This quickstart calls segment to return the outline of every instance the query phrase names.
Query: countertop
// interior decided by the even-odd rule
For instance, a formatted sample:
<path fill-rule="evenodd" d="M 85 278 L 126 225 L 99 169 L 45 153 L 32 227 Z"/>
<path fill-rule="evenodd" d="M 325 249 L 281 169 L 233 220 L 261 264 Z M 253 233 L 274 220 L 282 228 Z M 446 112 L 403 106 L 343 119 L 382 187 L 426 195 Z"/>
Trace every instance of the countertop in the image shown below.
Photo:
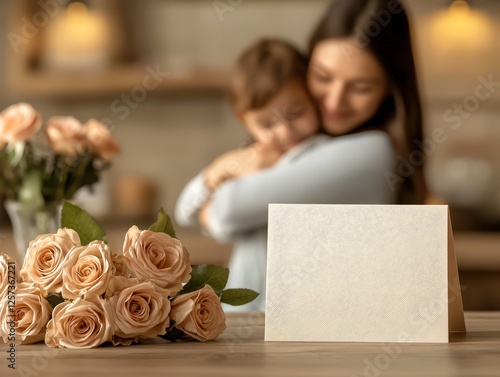
<path fill-rule="evenodd" d="M 192 342 L 173 344 L 159 338 L 129 347 L 116 347 L 108 346 L 87 350 L 50 349 L 42 343 L 18 347 L 16 355 L 16 371 L 8 369 L 6 358 L 2 357 L 1 373 L 3 377 L 22 375 L 61 377 L 118 376 L 122 377 L 153 376 L 231 376 L 285 376 L 289 377 L 332 376 L 354 377 L 367 376 L 431 376 L 435 377 L 454 376 L 499 376 L 500 366 L 500 312 L 466 312 L 468 333 L 464 334 L 451 334 L 449 344 L 347 343 L 280 343 L 264 341 L 264 315 L 255 313 L 228 314 L 228 328 L 218 340 L 204 343 Z M 6 346 L 2 345 L 0 354 L 5 355 Z"/>

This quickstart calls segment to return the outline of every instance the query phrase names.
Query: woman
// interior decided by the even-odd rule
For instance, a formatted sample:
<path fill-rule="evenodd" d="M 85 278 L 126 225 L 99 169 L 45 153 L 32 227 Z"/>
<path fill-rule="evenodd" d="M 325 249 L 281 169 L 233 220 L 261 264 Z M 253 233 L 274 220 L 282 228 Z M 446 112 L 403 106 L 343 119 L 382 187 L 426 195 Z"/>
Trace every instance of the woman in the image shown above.
<path fill-rule="evenodd" d="M 267 208 L 269 203 L 365 203 L 380 204 L 403 203 L 423 203 L 426 191 L 423 173 L 423 158 L 417 161 L 410 158 L 422 139 L 422 118 L 407 14 L 399 0 L 334 0 L 309 41 L 310 65 L 308 71 L 308 87 L 320 110 L 324 132 L 332 137 L 314 139 L 295 156 L 288 156 L 287 161 L 267 170 L 225 183 L 207 201 L 199 214 L 200 223 L 216 239 L 226 241 L 238 237 L 239 243 L 233 254 L 230 266 L 231 274 L 228 287 L 248 287 L 263 293 L 256 303 L 242 309 L 263 311 L 264 303 L 266 251 Z"/>

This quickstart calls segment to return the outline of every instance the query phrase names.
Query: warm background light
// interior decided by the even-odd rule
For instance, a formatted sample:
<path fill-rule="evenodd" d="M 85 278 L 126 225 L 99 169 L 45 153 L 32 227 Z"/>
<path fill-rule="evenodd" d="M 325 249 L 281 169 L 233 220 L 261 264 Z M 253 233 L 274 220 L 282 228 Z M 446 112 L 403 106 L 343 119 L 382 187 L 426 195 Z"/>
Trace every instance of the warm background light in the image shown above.
<path fill-rule="evenodd" d="M 53 22 L 48 26 L 45 38 L 45 52 L 44 59 L 45 65 L 49 68 L 53 68 L 71 70 L 95 70 L 104 68 L 107 65 L 109 57 L 110 37 L 109 26 L 102 14 L 95 10 L 88 9 L 86 5 L 80 2 L 74 2 L 69 4 L 65 12 L 55 18 Z"/>
<path fill-rule="evenodd" d="M 76 17 L 81 16 L 87 16 L 88 14 L 88 9 L 86 5 L 80 2 L 73 2 L 67 6 L 67 13 L 69 17 L 76 16 Z"/>
<path fill-rule="evenodd" d="M 452 3 L 448 9 L 445 9 L 431 16 L 429 20 L 429 27 L 432 34 L 432 41 L 437 49 L 440 49 L 446 52 L 466 52 L 471 53 L 478 52 L 492 45 L 494 32 L 494 26 L 492 21 L 488 15 L 478 10 L 472 9 L 467 2 L 459 0 Z"/>

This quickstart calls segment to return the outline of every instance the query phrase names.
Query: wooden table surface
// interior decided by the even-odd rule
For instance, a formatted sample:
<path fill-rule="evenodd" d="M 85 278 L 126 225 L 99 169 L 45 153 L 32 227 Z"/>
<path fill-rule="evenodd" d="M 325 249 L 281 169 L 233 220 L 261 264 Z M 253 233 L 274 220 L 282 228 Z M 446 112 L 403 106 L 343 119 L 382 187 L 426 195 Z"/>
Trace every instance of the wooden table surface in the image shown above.
<path fill-rule="evenodd" d="M 91 377 L 96 376 L 145 377 L 154 376 L 296 376 L 360 376 L 434 376 L 465 376 L 469 377 L 490 376 L 500 376 L 500 312 L 467 312 L 466 317 L 468 333 L 452 335 L 449 344 L 415 344 L 345 343 L 282 343 L 264 342 L 264 319 L 262 314 L 244 313 L 228 315 L 228 330 L 216 341 L 204 343 L 192 342 L 173 344 L 161 339 L 152 340 L 129 347 L 116 347 L 108 346 L 87 350 L 49 349 L 43 343 L 17 347 L 15 372 L 7 367 L 5 344 L 1 346 L 0 376 L 80 376 Z"/>

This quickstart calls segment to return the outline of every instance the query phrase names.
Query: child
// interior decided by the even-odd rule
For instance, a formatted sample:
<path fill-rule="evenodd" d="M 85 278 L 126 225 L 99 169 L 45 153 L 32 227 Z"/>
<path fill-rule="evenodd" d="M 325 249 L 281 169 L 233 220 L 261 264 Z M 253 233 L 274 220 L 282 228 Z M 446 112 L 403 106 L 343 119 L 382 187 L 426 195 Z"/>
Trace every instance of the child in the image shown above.
<path fill-rule="evenodd" d="M 192 226 L 202 225 L 210 235 L 220 241 L 234 241 L 234 248 L 230 264 L 230 275 L 228 288 L 250 288 L 260 293 L 259 298 L 250 304 L 243 306 L 238 310 L 264 310 L 265 289 L 267 227 L 249 233 L 241 234 L 232 239 L 225 238 L 220 230 L 210 220 L 210 199 L 225 182 L 258 172 L 264 169 L 270 169 L 275 165 L 288 163 L 299 154 L 319 136 L 310 137 L 319 130 L 318 113 L 306 87 L 307 59 L 296 49 L 288 43 L 278 40 L 262 40 L 251 47 L 241 56 L 237 63 L 232 85 L 232 101 L 237 116 L 255 141 L 249 146 L 228 152 L 222 155 L 190 181 L 181 194 L 176 207 L 176 218 L 179 225 Z"/>

